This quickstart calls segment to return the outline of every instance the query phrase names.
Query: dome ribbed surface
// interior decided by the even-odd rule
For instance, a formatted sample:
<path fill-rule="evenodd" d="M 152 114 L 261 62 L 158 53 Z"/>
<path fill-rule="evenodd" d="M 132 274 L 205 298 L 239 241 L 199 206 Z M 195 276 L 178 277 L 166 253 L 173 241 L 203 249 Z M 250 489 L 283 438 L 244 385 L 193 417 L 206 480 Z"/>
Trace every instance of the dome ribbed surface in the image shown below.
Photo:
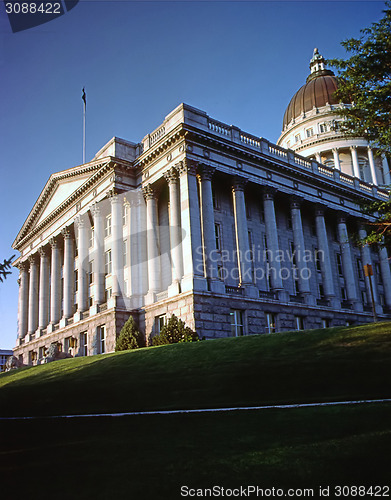
<path fill-rule="evenodd" d="M 283 122 L 283 129 L 294 119 L 311 110 L 315 107 L 318 108 L 325 106 L 327 103 L 331 105 L 338 104 L 338 100 L 333 95 L 338 86 L 337 78 L 328 70 L 320 72 L 319 76 L 315 74 L 309 76 L 307 83 L 298 90 L 292 98 L 285 112 Z"/>

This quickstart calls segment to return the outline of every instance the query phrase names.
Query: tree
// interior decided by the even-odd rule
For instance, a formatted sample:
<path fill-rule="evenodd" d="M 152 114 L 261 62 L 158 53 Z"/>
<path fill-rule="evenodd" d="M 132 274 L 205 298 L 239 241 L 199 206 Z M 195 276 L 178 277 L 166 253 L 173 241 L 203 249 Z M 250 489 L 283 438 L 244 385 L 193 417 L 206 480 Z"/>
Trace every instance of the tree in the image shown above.
<path fill-rule="evenodd" d="M 179 319 L 173 314 L 168 321 L 162 328 L 159 334 L 152 338 L 152 346 L 161 345 L 177 343 L 182 342 L 191 342 L 199 340 L 198 334 L 191 329 L 190 327 L 186 327 L 184 322 L 180 319 Z"/>
<path fill-rule="evenodd" d="M 390 165 L 391 157 L 391 2 L 387 0 L 385 10 L 383 10 L 384 17 L 377 23 L 373 23 L 370 27 L 361 30 L 362 35 L 359 39 L 351 38 L 340 43 L 352 56 L 348 59 L 331 59 L 327 63 L 338 69 L 339 85 L 335 95 L 344 103 L 352 103 L 352 106 L 336 109 L 335 114 L 343 117 L 345 121 L 339 122 L 341 131 L 349 136 L 364 137 L 374 149 L 376 154 L 385 154 L 388 158 Z M 362 243 L 374 244 L 383 242 L 388 246 L 391 242 L 391 201 L 382 201 L 373 203 L 364 207 L 362 211 L 372 215 L 376 214 L 377 220 L 367 225 L 369 235 Z"/>
<path fill-rule="evenodd" d="M 0 282 L 2 282 L 6 279 L 7 275 L 9 275 L 13 272 L 8 270 L 10 269 L 12 264 L 11 265 L 12 260 L 15 256 L 16 255 L 12 255 L 9 259 L 4 259 L 3 263 L 0 263 Z"/>
<path fill-rule="evenodd" d="M 145 340 L 143 335 L 138 329 L 133 316 L 130 316 L 122 328 L 117 340 L 116 344 L 115 351 L 120 351 L 134 349 L 146 346 L 145 345 Z"/>
<path fill-rule="evenodd" d="M 362 35 L 359 39 L 351 38 L 340 43 L 352 56 L 347 59 L 332 59 L 327 62 L 338 69 L 339 85 L 335 95 L 344 103 L 352 103 L 352 106 L 336 110 L 336 114 L 345 118 L 341 125 L 342 131 L 349 135 L 363 137 L 380 153 L 391 154 L 391 2 L 387 0 L 384 16 L 378 23 L 373 23 L 370 27 L 361 30 Z"/>

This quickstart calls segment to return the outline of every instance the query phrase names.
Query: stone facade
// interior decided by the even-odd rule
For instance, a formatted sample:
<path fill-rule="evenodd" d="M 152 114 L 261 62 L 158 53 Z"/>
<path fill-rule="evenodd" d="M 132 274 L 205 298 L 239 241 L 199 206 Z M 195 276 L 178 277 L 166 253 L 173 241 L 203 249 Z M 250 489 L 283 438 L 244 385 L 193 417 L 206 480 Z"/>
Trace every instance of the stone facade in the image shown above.
<path fill-rule="evenodd" d="M 47 350 L 52 343 L 59 343 L 63 351 L 74 356 L 91 355 L 113 351 L 119 331 L 131 313 L 148 341 L 173 313 L 204 338 L 259 334 L 287 330 L 363 323 L 371 320 L 370 283 L 363 273 L 364 264 L 372 264 L 375 307 L 380 318 L 388 318 L 391 305 L 391 274 L 386 250 L 356 247 L 351 237 L 356 230 L 364 231 L 360 203 L 388 198 L 388 192 L 376 185 L 317 162 L 211 118 L 204 111 L 182 104 L 167 116 L 162 125 L 137 144 L 114 138 L 89 163 L 52 175 L 13 244 L 21 255 L 14 264 L 20 269 L 19 336 L 14 352 L 21 362 L 35 364 L 44 362 Z"/>

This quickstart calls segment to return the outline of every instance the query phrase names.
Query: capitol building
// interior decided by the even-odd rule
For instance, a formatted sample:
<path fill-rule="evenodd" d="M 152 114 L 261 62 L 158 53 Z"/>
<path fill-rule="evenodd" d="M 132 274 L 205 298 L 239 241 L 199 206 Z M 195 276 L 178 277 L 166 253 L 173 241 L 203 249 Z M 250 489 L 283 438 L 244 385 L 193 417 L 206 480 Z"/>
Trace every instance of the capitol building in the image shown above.
<path fill-rule="evenodd" d="M 149 342 L 171 315 L 175 314 L 205 339 L 364 323 L 371 321 L 373 308 L 380 319 L 391 319 L 391 272 L 386 247 L 358 246 L 354 234 L 365 238 L 365 223 L 375 219 L 362 213 L 362 204 L 389 199 L 387 187 L 391 182 L 387 160 L 376 155 L 363 138 L 346 138 L 341 132 L 335 110 L 350 103 L 337 103 L 333 96 L 338 83 L 332 72 L 325 68 L 324 58 L 315 49 L 307 81 L 292 98 L 284 114 L 282 134 L 276 144 L 210 117 L 207 113 L 183 103 L 169 114 L 157 128 L 137 143 L 114 137 L 89 162 L 51 175 L 13 243 L 20 254 L 14 264 L 19 270 L 18 338 L 14 353 L 25 365 L 42 363 L 51 344 L 57 343 L 62 351 L 77 357 L 114 351 L 117 335 L 131 314 Z M 372 264 L 373 276 L 365 276 L 364 267 Z"/>

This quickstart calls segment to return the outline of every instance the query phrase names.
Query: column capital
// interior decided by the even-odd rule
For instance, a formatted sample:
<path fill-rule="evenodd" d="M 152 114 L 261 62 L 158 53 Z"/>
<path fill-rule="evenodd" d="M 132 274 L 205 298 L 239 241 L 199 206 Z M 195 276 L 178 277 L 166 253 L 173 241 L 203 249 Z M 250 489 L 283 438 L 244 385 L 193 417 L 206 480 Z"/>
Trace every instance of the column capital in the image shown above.
<path fill-rule="evenodd" d="M 66 227 L 61 230 L 62 237 L 63 235 L 64 240 L 67 240 L 71 238 L 72 236 L 70 231 L 68 227 Z"/>
<path fill-rule="evenodd" d="M 146 201 L 147 200 L 157 199 L 158 193 L 156 189 L 150 184 L 149 184 L 142 188 L 143 195 Z"/>
<path fill-rule="evenodd" d="M 117 203 L 119 203 L 123 201 L 123 198 L 121 198 L 121 194 L 119 190 L 114 188 L 112 188 L 106 192 L 107 197 L 110 201 L 112 204 Z"/>
<path fill-rule="evenodd" d="M 43 258 L 48 257 L 48 253 L 46 247 L 41 247 L 38 249 L 38 253 L 39 253 L 41 258 Z"/>
<path fill-rule="evenodd" d="M 338 153 L 338 149 L 339 148 L 335 147 L 333 148 L 332 149 L 333 154 L 334 153 Z"/>
<path fill-rule="evenodd" d="M 83 215 L 79 215 L 75 217 L 74 222 L 78 229 L 80 229 L 85 227 L 85 217 Z"/>
<path fill-rule="evenodd" d="M 194 175 L 194 177 L 197 173 L 197 167 L 198 163 L 196 161 L 185 158 L 184 160 L 176 164 L 175 167 L 177 170 L 180 176 L 185 175 L 183 174 Z"/>
<path fill-rule="evenodd" d="M 326 211 L 326 207 L 324 205 L 318 204 L 315 207 L 315 216 L 320 216 L 324 217 Z"/>
<path fill-rule="evenodd" d="M 171 167 L 170 169 L 163 173 L 163 176 L 169 185 L 172 184 L 174 184 L 178 182 L 178 172 L 175 167 Z"/>
<path fill-rule="evenodd" d="M 351 151 L 356 150 L 357 150 L 357 146 L 355 145 L 351 145 L 350 148 Z"/>
<path fill-rule="evenodd" d="M 31 271 L 32 267 L 37 264 L 37 255 L 35 254 L 31 255 L 28 258 L 30 265 L 30 273 Z"/>
<path fill-rule="evenodd" d="M 245 185 L 246 185 L 248 181 L 249 180 L 243 177 L 235 176 L 234 176 L 232 180 L 232 192 L 244 191 Z"/>
<path fill-rule="evenodd" d="M 216 168 L 206 164 L 200 163 L 197 170 L 198 177 L 202 180 L 207 180 L 211 181 L 214 174 L 216 170 Z"/>
<path fill-rule="evenodd" d="M 349 216 L 349 215 L 344 212 L 338 212 L 337 215 L 337 224 L 342 223 L 346 224 L 347 220 Z"/>
<path fill-rule="evenodd" d="M 58 237 L 52 237 L 51 239 L 50 237 L 49 244 L 50 244 L 52 248 L 54 248 L 58 247 Z"/>
<path fill-rule="evenodd" d="M 266 187 L 264 190 L 263 195 L 263 199 L 266 200 L 274 200 L 274 198 L 278 190 L 275 188 L 270 187 Z"/>
<path fill-rule="evenodd" d="M 300 209 L 302 204 L 304 200 L 303 197 L 302 197 L 294 195 L 290 197 L 290 205 L 291 209 Z"/>
<path fill-rule="evenodd" d="M 97 217 L 99 217 L 101 215 L 101 211 L 99 202 L 94 202 L 90 209 L 92 214 L 94 218 Z"/>
<path fill-rule="evenodd" d="M 15 266 L 19 269 L 20 273 L 24 271 L 27 271 L 27 262 L 25 261 L 23 261 L 19 263 Z"/>

